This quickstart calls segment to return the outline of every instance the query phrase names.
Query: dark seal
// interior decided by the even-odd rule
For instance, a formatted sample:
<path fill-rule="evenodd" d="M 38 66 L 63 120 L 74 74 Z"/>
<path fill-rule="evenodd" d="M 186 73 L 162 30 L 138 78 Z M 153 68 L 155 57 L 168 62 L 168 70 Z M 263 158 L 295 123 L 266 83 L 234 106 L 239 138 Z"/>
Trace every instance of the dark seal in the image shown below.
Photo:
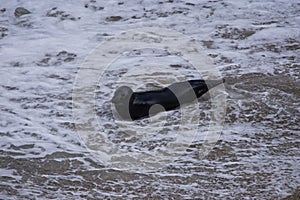
<path fill-rule="evenodd" d="M 142 92 L 133 92 L 132 89 L 126 86 L 121 86 L 116 90 L 112 99 L 119 117 L 123 120 L 135 120 L 151 116 L 163 111 L 167 111 L 175 109 L 179 107 L 184 104 L 189 103 L 195 100 L 200 97 L 214 87 L 225 82 L 225 79 L 219 80 L 191 80 L 183 82 L 174 83 L 167 87 L 159 90 L 148 91 Z"/>

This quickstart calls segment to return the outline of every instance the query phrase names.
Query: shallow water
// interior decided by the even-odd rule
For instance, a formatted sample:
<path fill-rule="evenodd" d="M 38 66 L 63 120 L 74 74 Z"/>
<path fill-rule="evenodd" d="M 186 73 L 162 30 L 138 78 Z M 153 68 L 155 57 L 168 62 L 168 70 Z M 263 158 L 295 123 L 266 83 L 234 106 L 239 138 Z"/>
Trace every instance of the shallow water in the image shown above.
<path fill-rule="evenodd" d="M 294 193 L 300 186 L 299 148 L 300 144 L 299 58 L 300 18 L 299 13 L 300 5 L 296 0 L 288 1 L 234 1 L 230 0 L 202 1 L 163 1 L 155 3 L 148 1 L 42 1 L 0 1 L 0 106 L 1 110 L 0 121 L 1 181 L 0 199 L 32 199 L 49 198 L 68 199 L 139 198 L 176 199 L 281 199 Z M 117 170 L 105 165 L 89 152 L 79 136 L 74 122 L 72 110 L 72 93 L 77 73 L 84 60 L 96 46 L 106 38 L 114 36 L 131 28 L 152 27 L 169 28 L 194 38 L 212 60 L 226 80 L 225 86 L 227 99 L 227 107 L 224 127 L 220 138 L 208 155 L 200 158 L 193 153 L 195 149 L 202 150 L 201 135 L 198 143 L 192 144 L 183 157 L 152 172 Z M 130 52 L 114 62 L 101 80 L 95 93 L 97 118 L 99 124 L 104 127 L 109 140 L 119 147 L 129 151 L 139 151 L 153 153 L 156 148 L 161 148 L 171 140 L 180 120 L 179 110 L 160 114 L 148 120 L 143 120 L 122 128 L 122 122 L 115 122 L 110 102 L 113 90 L 119 85 L 130 82 L 135 90 L 153 89 L 162 87 L 178 81 L 199 77 L 193 70 L 192 66 L 178 56 L 170 55 L 163 51 L 155 51 L 149 50 L 140 52 Z M 199 129 L 204 131 L 211 115 L 211 102 L 206 95 L 197 103 L 185 107 L 192 115 L 199 105 L 200 120 Z M 132 74 L 122 79 L 122 75 L 126 74 L 133 66 L 136 73 L 147 65 L 147 75 L 141 78 Z M 14 17 L 14 10 L 21 5 L 33 13 L 19 18 Z M 157 125 L 158 133 L 149 132 L 145 138 L 144 128 L 150 124 Z M 174 113 L 176 114 L 164 124 L 164 119 Z M 184 130 L 192 127 L 187 125 Z M 163 125 L 166 129 L 159 129 Z"/>

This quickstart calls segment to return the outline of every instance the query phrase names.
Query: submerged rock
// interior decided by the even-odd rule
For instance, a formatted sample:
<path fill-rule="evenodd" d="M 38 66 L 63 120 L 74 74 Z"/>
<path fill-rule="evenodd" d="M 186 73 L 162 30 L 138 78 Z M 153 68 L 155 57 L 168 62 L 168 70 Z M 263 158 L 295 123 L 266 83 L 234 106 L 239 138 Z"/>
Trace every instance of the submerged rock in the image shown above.
<path fill-rule="evenodd" d="M 24 15 L 32 13 L 28 10 L 22 7 L 19 7 L 15 9 L 14 15 L 17 17 L 19 17 L 23 15 Z"/>

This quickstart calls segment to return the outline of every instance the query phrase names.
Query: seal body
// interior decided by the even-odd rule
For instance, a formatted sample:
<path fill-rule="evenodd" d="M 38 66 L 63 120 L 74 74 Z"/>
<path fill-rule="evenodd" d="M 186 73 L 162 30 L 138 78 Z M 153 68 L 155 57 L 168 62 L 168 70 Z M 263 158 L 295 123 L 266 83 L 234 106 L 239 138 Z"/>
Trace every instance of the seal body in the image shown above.
<path fill-rule="evenodd" d="M 191 80 L 183 82 L 174 83 L 167 87 L 159 90 L 155 90 L 142 92 L 133 92 L 128 86 L 123 86 L 117 89 L 112 100 L 115 106 L 117 112 L 121 119 L 126 120 L 136 120 L 142 118 L 151 116 L 163 111 L 167 111 L 175 109 L 179 107 L 184 104 L 189 103 L 195 100 L 204 94 L 210 89 L 224 82 L 224 79 L 220 80 Z"/>

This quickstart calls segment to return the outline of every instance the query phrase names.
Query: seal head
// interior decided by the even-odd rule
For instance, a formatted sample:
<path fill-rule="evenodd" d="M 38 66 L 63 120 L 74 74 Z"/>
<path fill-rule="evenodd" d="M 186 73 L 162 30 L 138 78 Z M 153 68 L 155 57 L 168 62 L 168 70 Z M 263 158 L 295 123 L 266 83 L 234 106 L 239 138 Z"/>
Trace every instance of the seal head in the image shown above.
<path fill-rule="evenodd" d="M 131 119 L 130 112 L 130 100 L 132 99 L 133 93 L 132 89 L 130 87 L 126 86 L 121 86 L 116 90 L 112 99 L 112 103 L 114 103 L 116 110 L 118 114 L 119 118 L 126 120 L 130 120 Z"/>
<path fill-rule="evenodd" d="M 122 86 L 120 87 L 116 90 L 112 99 L 112 102 L 115 104 L 124 104 L 129 101 L 130 97 L 132 96 L 133 92 L 131 88 L 127 86 Z"/>

